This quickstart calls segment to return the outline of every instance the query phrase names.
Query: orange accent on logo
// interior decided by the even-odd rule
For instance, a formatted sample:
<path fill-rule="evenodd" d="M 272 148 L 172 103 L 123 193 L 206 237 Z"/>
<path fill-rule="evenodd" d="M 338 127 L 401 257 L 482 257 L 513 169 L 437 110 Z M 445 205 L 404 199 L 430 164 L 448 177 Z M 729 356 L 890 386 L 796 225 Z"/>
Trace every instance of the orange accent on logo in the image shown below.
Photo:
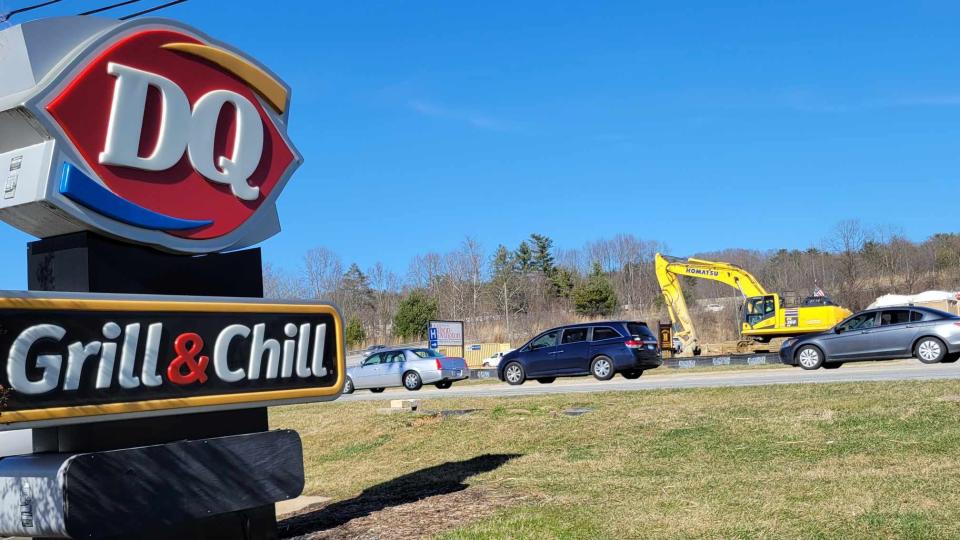
<path fill-rule="evenodd" d="M 170 43 L 162 45 L 162 48 L 193 55 L 208 61 L 220 67 L 244 81 L 267 101 L 278 113 L 283 114 L 287 105 L 288 93 L 285 87 L 272 76 L 262 69 L 245 59 L 227 50 L 212 46 L 192 43 Z"/>

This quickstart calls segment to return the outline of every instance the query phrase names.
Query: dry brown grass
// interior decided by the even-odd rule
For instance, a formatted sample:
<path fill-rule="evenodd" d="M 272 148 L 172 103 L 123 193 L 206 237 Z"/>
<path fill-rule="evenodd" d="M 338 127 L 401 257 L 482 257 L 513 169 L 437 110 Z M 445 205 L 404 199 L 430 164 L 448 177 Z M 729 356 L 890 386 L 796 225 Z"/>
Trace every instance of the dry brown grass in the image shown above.
<path fill-rule="evenodd" d="M 310 526 L 296 530 L 306 538 L 625 538 L 954 538 L 960 536 L 960 417 L 960 382 L 941 381 L 730 388 L 516 398 L 425 401 L 424 408 L 481 409 L 465 416 L 427 417 L 376 414 L 377 403 L 337 403 L 280 408 L 272 414 L 274 426 L 298 429 L 304 441 L 309 494 L 334 496 L 337 513 L 320 508 L 299 519 Z M 433 510 L 463 505 L 464 497 L 475 497 L 453 520 L 438 517 Z M 569 407 L 588 407 L 594 411 L 575 418 L 562 414 Z M 424 529 L 405 527 L 411 519 L 418 519 Z M 359 504 L 364 512 L 348 511 Z"/>

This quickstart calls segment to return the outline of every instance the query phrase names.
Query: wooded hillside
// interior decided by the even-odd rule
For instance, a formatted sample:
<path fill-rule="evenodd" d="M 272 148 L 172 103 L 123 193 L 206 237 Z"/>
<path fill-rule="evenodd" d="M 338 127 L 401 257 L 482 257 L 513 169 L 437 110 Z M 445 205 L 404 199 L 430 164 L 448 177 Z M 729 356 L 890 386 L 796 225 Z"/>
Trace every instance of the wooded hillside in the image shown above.
<path fill-rule="evenodd" d="M 886 293 L 913 293 L 929 289 L 960 290 L 960 233 L 937 234 L 921 242 L 913 242 L 889 227 L 865 227 L 857 221 L 843 221 L 816 246 L 803 250 L 762 251 L 732 248 L 717 252 L 686 254 L 671 253 L 665 243 L 625 234 L 597 240 L 577 249 L 558 249 L 550 237 L 534 233 L 519 245 L 488 248 L 467 237 L 455 252 L 415 254 L 405 273 L 395 273 L 379 262 L 366 270 L 345 262 L 336 254 L 321 246 L 308 250 L 299 269 L 280 269 L 266 264 L 263 274 L 267 297 L 321 299 L 338 304 L 347 322 L 347 338 L 352 348 L 366 343 L 390 343 L 420 340 L 419 322 L 432 318 L 464 320 L 469 340 L 520 343 L 546 327 L 587 319 L 617 317 L 655 322 L 668 320 L 654 272 L 654 253 L 691 256 L 736 264 L 752 272 L 769 291 L 809 296 L 817 285 L 840 304 L 856 311 Z M 716 282 L 685 278 L 684 291 L 704 342 L 736 338 L 737 300 L 710 301 L 738 296 L 737 291 Z M 702 309 L 708 304 L 720 304 L 724 308 L 717 311 Z"/>

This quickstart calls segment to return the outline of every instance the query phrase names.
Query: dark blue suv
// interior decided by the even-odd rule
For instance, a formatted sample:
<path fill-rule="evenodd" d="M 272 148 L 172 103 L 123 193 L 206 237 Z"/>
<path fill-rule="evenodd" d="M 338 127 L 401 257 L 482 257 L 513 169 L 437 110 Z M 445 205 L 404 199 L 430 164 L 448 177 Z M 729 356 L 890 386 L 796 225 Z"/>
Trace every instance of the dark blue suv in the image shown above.
<path fill-rule="evenodd" d="M 552 383 L 557 377 L 593 374 L 598 380 L 610 380 L 616 372 L 628 379 L 637 379 L 644 370 L 655 368 L 662 364 L 658 340 L 645 323 L 628 321 L 610 321 L 572 325 L 551 329 L 537 336 L 518 349 L 504 355 L 498 366 L 498 378 L 512 385 L 518 385 L 531 378 L 543 383 Z"/>

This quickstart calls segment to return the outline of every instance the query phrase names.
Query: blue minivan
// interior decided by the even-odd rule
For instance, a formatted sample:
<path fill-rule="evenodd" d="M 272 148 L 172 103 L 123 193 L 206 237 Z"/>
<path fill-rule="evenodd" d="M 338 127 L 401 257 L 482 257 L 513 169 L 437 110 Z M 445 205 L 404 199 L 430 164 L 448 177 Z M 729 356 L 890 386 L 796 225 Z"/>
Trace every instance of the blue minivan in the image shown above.
<path fill-rule="evenodd" d="M 560 327 L 543 332 L 518 349 L 504 355 L 498 366 L 498 378 L 512 385 L 520 385 L 528 379 L 535 379 L 541 383 L 552 383 L 557 377 L 593 374 L 598 380 L 609 380 L 617 373 L 628 379 L 635 379 L 641 376 L 644 370 L 656 368 L 663 363 L 657 338 L 645 323 L 632 321 L 610 321 L 579 324 Z"/>

